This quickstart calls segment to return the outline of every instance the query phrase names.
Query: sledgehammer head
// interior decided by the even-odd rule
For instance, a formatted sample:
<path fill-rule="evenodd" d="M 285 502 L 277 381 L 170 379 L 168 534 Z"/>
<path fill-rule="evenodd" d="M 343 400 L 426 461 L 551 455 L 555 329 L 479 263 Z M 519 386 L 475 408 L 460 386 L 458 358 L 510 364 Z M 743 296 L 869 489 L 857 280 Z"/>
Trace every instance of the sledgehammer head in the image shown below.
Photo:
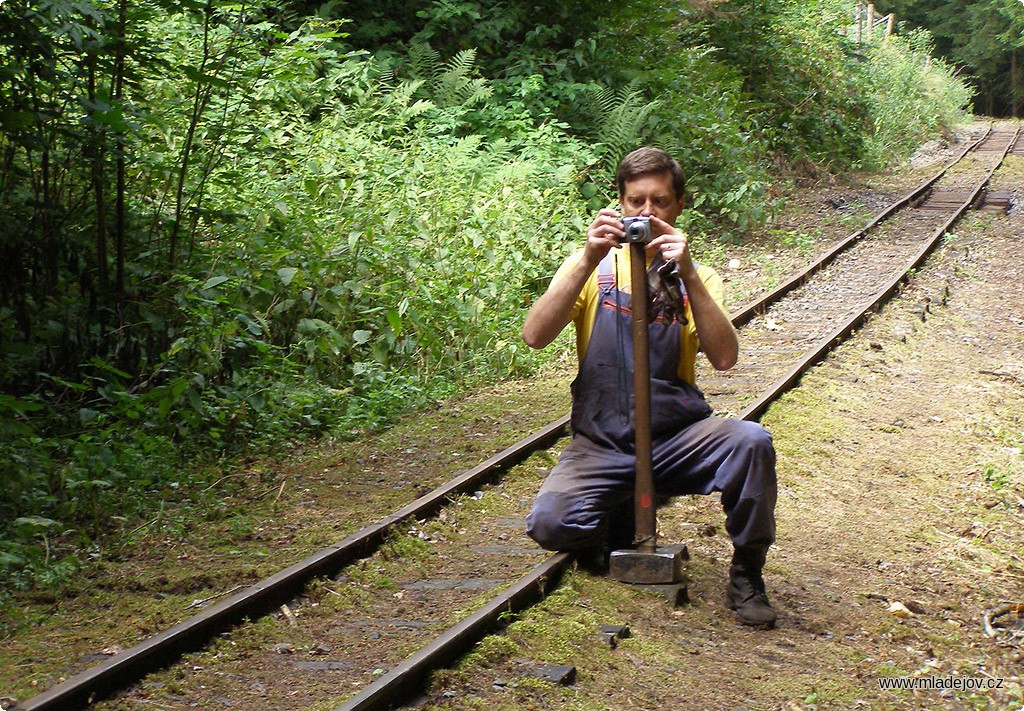
<path fill-rule="evenodd" d="M 624 583 L 659 585 L 679 583 L 684 581 L 683 561 L 689 558 L 686 545 L 677 545 L 648 551 L 627 549 L 611 552 L 609 560 L 609 577 Z"/>

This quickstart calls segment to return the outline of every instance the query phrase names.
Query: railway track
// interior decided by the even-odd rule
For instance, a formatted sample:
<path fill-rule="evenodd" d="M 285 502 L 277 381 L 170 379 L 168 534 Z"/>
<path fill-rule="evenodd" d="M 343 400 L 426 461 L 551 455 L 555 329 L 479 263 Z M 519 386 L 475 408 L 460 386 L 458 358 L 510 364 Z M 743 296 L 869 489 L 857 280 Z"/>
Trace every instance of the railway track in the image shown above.
<path fill-rule="evenodd" d="M 727 373 L 715 373 L 705 366 L 698 373 L 698 381 L 717 413 L 755 420 L 785 387 L 862 323 L 874 309 L 893 295 L 909 273 L 920 266 L 942 236 L 968 208 L 983 201 L 983 192 L 996 168 L 1017 141 L 1017 132 L 991 130 L 951 165 L 888 208 L 868 224 L 774 292 L 738 310 L 733 322 L 742 327 L 743 361 Z M 762 394 L 752 403 L 747 403 L 751 393 Z"/>
<path fill-rule="evenodd" d="M 229 697 L 237 708 L 266 706 L 297 708 L 335 698 L 339 709 L 384 708 L 414 696 L 428 673 L 458 657 L 507 614 L 537 601 L 555 585 L 572 556 L 541 552 L 522 535 L 522 521 L 546 462 L 542 451 L 567 433 L 567 416 L 376 523 L 21 704 L 18 709 L 70 709 L 107 697 L 97 708 L 129 708 L 143 700 L 159 702 L 158 708 L 212 707 Z M 774 399 L 888 299 L 963 211 L 980 200 L 989 177 L 1017 140 L 1017 133 L 990 131 L 941 171 L 783 285 L 733 313 L 745 349 L 741 364 L 725 375 L 703 370 L 697 377 L 717 412 L 756 420 Z M 194 650 L 208 650 L 132 686 L 134 682 Z M 484 486 L 519 463 L 530 473 Z M 235 648 L 253 649 L 255 639 L 263 654 L 233 653 Z M 263 622 L 234 626 L 262 616 Z"/>

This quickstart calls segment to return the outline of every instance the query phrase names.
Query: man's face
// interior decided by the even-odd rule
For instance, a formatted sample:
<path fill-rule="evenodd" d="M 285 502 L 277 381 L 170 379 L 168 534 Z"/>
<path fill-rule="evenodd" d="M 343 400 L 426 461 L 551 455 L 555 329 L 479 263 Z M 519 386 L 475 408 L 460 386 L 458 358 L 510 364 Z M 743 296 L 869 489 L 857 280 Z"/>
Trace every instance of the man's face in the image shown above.
<path fill-rule="evenodd" d="M 675 195 L 671 173 L 665 172 L 645 174 L 632 179 L 626 182 L 624 191 L 620 196 L 621 213 L 624 217 L 643 216 L 656 216 L 673 226 L 682 211 L 685 197 Z"/>

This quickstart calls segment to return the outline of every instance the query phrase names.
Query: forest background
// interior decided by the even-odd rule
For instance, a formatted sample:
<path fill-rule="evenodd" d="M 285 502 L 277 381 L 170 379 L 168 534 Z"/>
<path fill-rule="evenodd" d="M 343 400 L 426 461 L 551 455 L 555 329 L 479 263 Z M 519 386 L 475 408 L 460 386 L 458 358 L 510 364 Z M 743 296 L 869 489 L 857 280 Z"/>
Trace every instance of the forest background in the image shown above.
<path fill-rule="evenodd" d="M 1024 96 L 1024 6 L 1019 0 L 971 0 L 965 1 L 937 0 L 880 0 L 876 4 L 879 12 L 892 12 L 907 26 L 926 29 L 934 39 L 934 54 L 958 69 L 958 73 L 975 89 L 974 112 L 984 115 L 1020 117 Z"/>
<path fill-rule="evenodd" d="M 923 141 L 953 130 L 974 94 L 955 67 L 933 58 L 930 34 L 906 27 L 888 40 L 856 44 L 845 36 L 852 7 L 836 0 L 691 2 L 387 0 L 311 3 L 194 1 L 34 2 L 5 0 L 0 9 L 0 591 L 59 584 L 108 551 L 109 543 L 165 507 L 213 507 L 227 470 L 246 457 L 317 437 L 352 437 L 481 382 L 533 373 L 545 362 L 518 339 L 524 311 L 579 239 L 595 208 L 615 202 L 611 175 L 619 158 L 638 144 L 656 143 L 678 156 L 690 178 L 684 223 L 708 256 L 766 222 L 797 181 L 897 162 Z"/>

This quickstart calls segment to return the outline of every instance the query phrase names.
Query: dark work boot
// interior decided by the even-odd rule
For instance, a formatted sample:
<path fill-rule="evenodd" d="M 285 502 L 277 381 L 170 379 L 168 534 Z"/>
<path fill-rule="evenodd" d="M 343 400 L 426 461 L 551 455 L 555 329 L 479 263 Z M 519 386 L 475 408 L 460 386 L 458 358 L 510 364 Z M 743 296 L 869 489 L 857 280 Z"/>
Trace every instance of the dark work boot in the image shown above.
<path fill-rule="evenodd" d="M 762 629 L 772 629 L 775 625 L 777 616 L 767 597 L 762 572 L 766 557 L 767 548 L 739 548 L 735 549 L 729 573 L 729 581 L 727 589 L 727 598 L 730 608 L 736 611 L 737 617 L 742 624 Z"/>
<path fill-rule="evenodd" d="M 611 512 L 609 519 L 609 527 L 607 541 L 607 546 L 609 553 L 618 550 L 635 548 L 635 514 L 633 500 L 631 497 Z"/>
<path fill-rule="evenodd" d="M 635 534 L 635 517 L 632 498 L 620 505 L 609 514 L 608 521 L 608 529 L 602 545 L 578 551 L 575 556 L 578 566 L 592 575 L 600 576 L 607 575 L 609 570 L 609 557 L 611 553 L 619 550 L 635 548 L 634 540 Z"/>

